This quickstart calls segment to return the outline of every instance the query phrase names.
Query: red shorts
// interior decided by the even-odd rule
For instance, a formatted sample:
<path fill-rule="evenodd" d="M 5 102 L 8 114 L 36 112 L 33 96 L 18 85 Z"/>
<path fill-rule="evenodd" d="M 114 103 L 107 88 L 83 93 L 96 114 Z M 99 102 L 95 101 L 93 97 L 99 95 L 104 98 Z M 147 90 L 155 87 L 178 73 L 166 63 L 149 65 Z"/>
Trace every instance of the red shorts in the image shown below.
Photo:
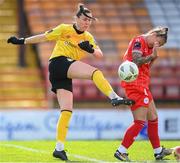
<path fill-rule="evenodd" d="M 153 98 L 151 93 L 149 89 L 147 88 L 135 86 L 131 87 L 130 89 L 130 87 L 126 88 L 125 89 L 126 96 L 130 99 L 134 100 L 135 102 L 135 104 L 131 106 L 131 109 L 132 111 L 135 110 L 140 107 L 148 107 L 150 102 L 151 102 Z"/>

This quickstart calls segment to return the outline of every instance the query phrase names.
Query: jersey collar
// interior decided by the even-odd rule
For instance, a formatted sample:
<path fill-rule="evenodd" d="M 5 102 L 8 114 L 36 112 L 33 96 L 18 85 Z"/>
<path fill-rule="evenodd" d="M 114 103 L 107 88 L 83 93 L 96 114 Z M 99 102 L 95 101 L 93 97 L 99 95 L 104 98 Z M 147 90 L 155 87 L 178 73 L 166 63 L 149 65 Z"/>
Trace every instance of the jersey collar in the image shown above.
<path fill-rule="evenodd" d="M 76 28 L 75 24 L 73 24 L 73 28 L 74 28 L 77 34 L 81 34 L 85 32 L 84 31 L 80 31 Z"/>

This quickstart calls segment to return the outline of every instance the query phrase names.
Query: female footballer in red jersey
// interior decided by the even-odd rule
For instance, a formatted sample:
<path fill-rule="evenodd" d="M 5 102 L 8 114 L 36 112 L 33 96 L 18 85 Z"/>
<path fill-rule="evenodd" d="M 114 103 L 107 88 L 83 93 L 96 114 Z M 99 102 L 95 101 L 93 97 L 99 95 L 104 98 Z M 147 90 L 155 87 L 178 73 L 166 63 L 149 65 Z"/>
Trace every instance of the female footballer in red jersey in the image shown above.
<path fill-rule="evenodd" d="M 73 105 L 72 79 L 88 79 L 93 81 L 99 90 L 111 99 L 111 104 L 114 106 L 121 104 L 129 105 L 133 104 L 133 101 L 128 99 L 124 99 L 118 96 L 113 90 L 110 84 L 104 77 L 101 71 L 94 67 L 80 61 L 79 60 L 91 54 L 93 56 L 100 59 L 103 55 L 102 51 L 96 43 L 92 35 L 87 31 L 93 20 L 95 19 L 89 9 L 85 8 L 83 4 L 79 4 L 75 19 L 75 24 L 61 24 L 55 28 L 42 34 L 26 38 L 17 38 L 13 36 L 8 39 L 8 43 L 17 44 L 29 44 L 42 42 L 47 41 L 55 41 L 56 43 L 55 47 L 50 58 L 49 67 L 49 77 L 52 87 L 52 91 L 56 93 L 57 97 L 61 110 L 61 115 L 59 118 L 57 125 L 57 132 L 56 137 L 57 141 L 53 156 L 62 160 L 68 160 L 66 153 L 64 150 L 64 145 L 66 138 L 67 133 L 70 119 L 72 115 Z"/>
<path fill-rule="evenodd" d="M 132 144 L 139 133 L 144 126 L 147 120 L 148 122 L 148 136 L 154 150 L 154 156 L 156 160 L 161 160 L 167 155 L 171 154 L 170 150 L 160 146 L 160 140 L 158 134 L 158 117 L 155 104 L 151 93 L 149 88 L 150 78 L 150 67 L 154 60 L 156 60 L 158 56 L 157 53 L 157 48 L 163 46 L 167 41 L 168 28 L 164 27 L 156 27 L 147 33 L 134 38 L 130 42 L 127 50 L 125 54 L 123 59 L 131 61 L 137 64 L 139 69 L 139 73 L 138 78 L 134 81 L 129 83 L 122 81 L 121 85 L 125 90 L 127 97 L 134 100 L 135 104 L 131 106 L 131 110 L 134 120 L 133 124 L 128 128 L 125 134 L 121 144 L 115 153 L 114 156 L 118 159 L 122 161 L 129 161 L 127 150 Z"/>

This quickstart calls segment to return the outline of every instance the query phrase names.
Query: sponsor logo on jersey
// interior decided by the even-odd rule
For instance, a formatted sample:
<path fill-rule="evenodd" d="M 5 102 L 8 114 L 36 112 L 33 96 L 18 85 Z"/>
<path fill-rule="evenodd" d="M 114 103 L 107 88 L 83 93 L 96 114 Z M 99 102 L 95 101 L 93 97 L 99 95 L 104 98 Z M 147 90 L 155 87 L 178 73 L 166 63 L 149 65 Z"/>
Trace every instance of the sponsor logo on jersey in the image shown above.
<path fill-rule="evenodd" d="M 68 41 L 64 41 L 64 44 L 72 47 L 77 47 L 75 45 Z"/>

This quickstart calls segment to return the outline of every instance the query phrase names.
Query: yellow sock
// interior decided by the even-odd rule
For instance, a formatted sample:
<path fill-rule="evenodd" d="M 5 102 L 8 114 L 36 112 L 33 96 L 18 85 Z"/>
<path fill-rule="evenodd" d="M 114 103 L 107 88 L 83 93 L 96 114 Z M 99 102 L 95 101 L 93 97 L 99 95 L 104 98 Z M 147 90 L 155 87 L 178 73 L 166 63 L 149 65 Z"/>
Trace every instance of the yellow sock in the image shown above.
<path fill-rule="evenodd" d="M 64 143 L 66 139 L 66 136 L 68 131 L 69 123 L 72 113 L 72 112 L 67 110 L 63 110 L 61 113 L 60 117 L 57 124 L 57 132 L 56 137 L 57 141 Z"/>
<path fill-rule="evenodd" d="M 96 70 L 93 74 L 92 78 L 93 80 L 93 81 L 98 89 L 107 96 L 109 97 L 112 92 L 114 92 L 111 86 L 108 81 L 104 78 L 104 76 L 100 70 Z"/>

